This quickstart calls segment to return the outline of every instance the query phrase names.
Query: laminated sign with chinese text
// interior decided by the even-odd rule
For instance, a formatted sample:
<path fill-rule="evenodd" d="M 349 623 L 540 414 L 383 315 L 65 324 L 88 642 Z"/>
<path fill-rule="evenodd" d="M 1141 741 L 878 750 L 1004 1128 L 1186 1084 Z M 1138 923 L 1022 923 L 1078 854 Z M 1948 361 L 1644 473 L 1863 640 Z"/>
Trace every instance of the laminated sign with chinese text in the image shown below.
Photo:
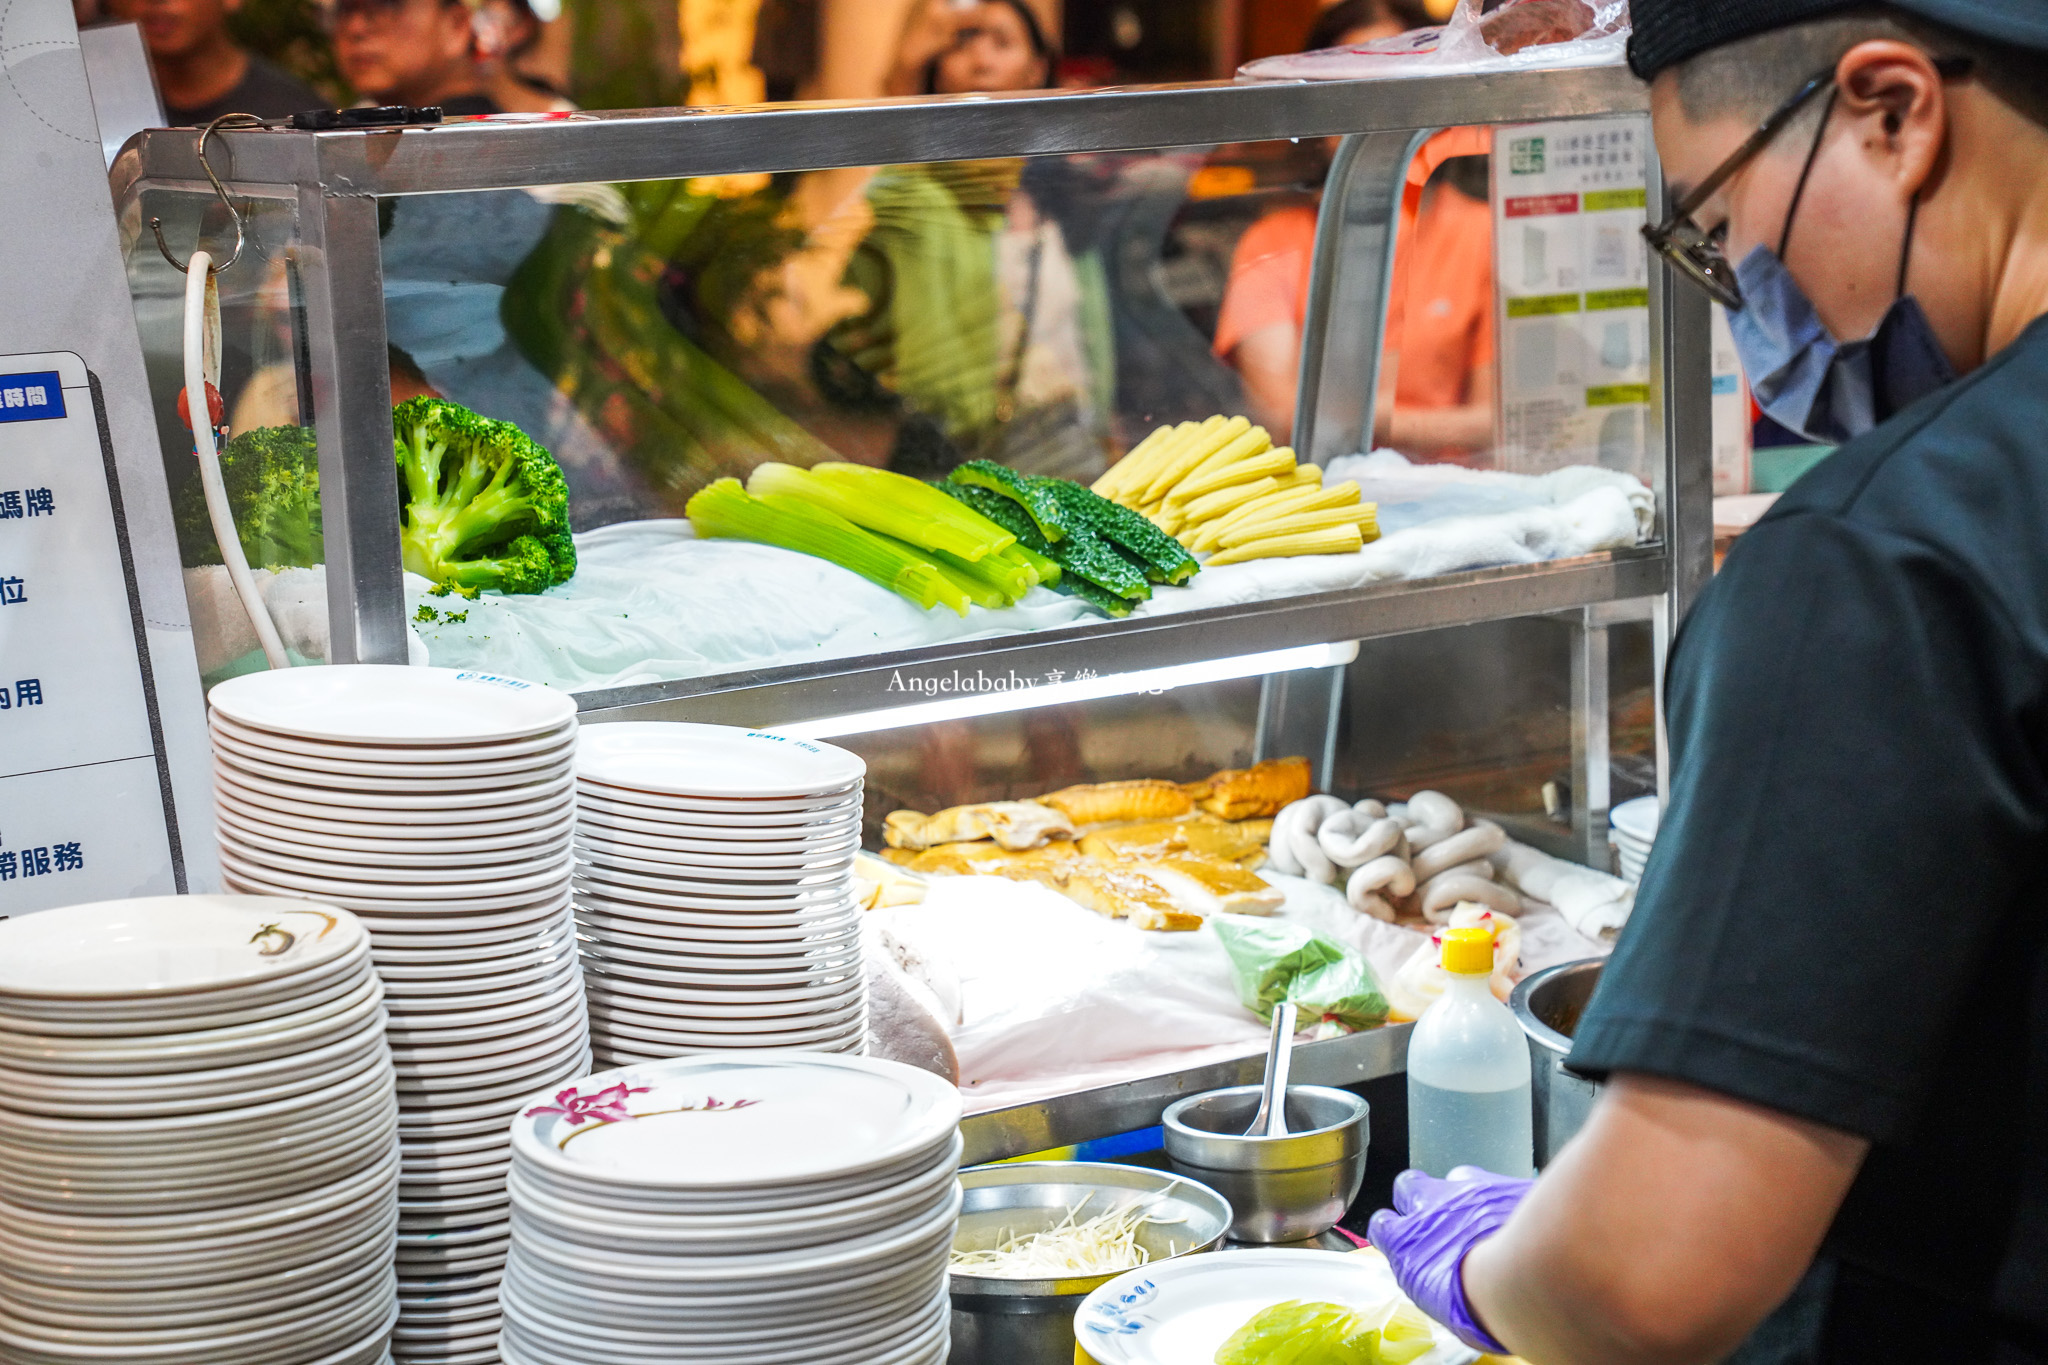
<path fill-rule="evenodd" d="M 1648 478 L 1648 419 L 1651 398 L 1649 252 L 1640 231 L 1646 223 L 1648 123 L 1638 117 L 1522 125 L 1496 130 L 1492 165 L 1500 326 L 1501 465 L 1522 472 L 1542 472 L 1569 465 L 1600 464 Z"/>
<path fill-rule="evenodd" d="M 0 105 L 0 181 L 21 191 L 0 199 L 0 264 L 12 291 L 0 317 L 0 917 L 106 899 L 208 888 L 213 881 L 204 716 L 159 447 L 93 107 L 71 7 L 63 0 L 11 0 L 0 8 L 0 70 L 10 94 Z"/>

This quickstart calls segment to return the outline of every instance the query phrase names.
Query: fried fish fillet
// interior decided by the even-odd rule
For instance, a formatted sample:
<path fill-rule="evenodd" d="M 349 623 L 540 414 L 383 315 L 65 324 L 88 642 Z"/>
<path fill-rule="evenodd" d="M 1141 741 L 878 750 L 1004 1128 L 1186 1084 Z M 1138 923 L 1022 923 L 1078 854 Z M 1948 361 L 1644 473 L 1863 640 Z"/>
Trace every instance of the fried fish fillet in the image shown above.
<path fill-rule="evenodd" d="M 1040 803 L 1060 811 L 1078 826 L 1115 822 L 1176 818 L 1193 811 L 1193 798 L 1179 784 L 1163 779 L 1139 779 L 1124 781 L 1073 786 L 1038 798 Z"/>
<path fill-rule="evenodd" d="M 1135 862 L 1127 865 L 1165 890 L 1181 910 L 1205 916 L 1222 913 L 1258 915 L 1274 915 L 1284 906 L 1286 894 L 1233 861 L 1190 853 Z"/>
<path fill-rule="evenodd" d="M 1091 861 L 1079 862 L 1068 874 L 1064 889 L 1070 900 L 1111 918 L 1127 920 L 1142 930 L 1185 932 L 1200 929 L 1204 917 L 1181 908 L 1164 888 L 1137 871 Z"/>
<path fill-rule="evenodd" d="M 1219 771 L 1203 782 L 1189 784 L 1185 789 L 1202 811 L 1226 820 L 1276 816 L 1285 806 L 1310 795 L 1312 770 L 1306 757 L 1265 760 L 1248 769 Z"/>
<path fill-rule="evenodd" d="M 894 811 L 885 820 L 884 837 L 889 846 L 920 851 L 948 844 L 991 839 L 1007 850 L 1027 850 L 1057 839 L 1071 839 L 1076 831 L 1066 814 L 1033 801 L 983 803 L 950 808 L 929 816 L 913 811 Z"/>
<path fill-rule="evenodd" d="M 1082 853 L 1112 861 L 1142 856 L 1158 857 L 1190 852 L 1236 862 L 1261 860 L 1271 825 L 1235 824 L 1202 813 L 1181 820 L 1145 822 L 1094 831 L 1082 837 L 1078 844 Z"/>
<path fill-rule="evenodd" d="M 1080 859 L 1079 851 L 1071 841 L 1057 841 L 1037 850 L 1009 851 L 991 841 L 952 844 L 911 854 L 898 849 L 892 860 L 914 872 L 929 875 L 968 876 L 1000 876 L 1019 881 L 1033 881 L 1061 890 L 1066 868 Z"/>

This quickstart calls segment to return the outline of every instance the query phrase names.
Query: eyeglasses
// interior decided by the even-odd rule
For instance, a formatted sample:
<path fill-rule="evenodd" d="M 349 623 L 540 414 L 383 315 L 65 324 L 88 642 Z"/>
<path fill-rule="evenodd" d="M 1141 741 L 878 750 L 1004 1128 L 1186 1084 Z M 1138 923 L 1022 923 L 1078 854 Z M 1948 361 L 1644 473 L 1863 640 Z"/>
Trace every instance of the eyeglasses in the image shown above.
<path fill-rule="evenodd" d="M 1723 251 L 1724 227 L 1711 233 L 1699 227 L 1692 215 L 1731 179 L 1755 159 L 1811 101 L 1835 88 L 1835 68 L 1831 66 L 1807 81 L 1791 98 L 1777 108 L 1742 145 L 1677 205 L 1663 224 L 1642 229 L 1648 242 L 1682 278 L 1704 290 L 1713 300 L 1738 311 L 1744 304 L 1734 268 Z"/>
<path fill-rule="evenodd" d="M 1807 105 L 1824 94 L 1832 96 L 1836 85 L 1834 66 L 1811 77 L 1794 95 L 1777 108 L 1742 145 L 1676 206 L 1663 224 L 1642 229 L 1648 242 L 1679 275 L 1728 308 L 1738 310 L 1744 305 L 1734 266 L 1724 254 L 1725 227 L 1708 233 L 1693 220 L 1693 214 L 1761 153 Z M 1966 57 L 1935 58 L 1936 71 L 1946 79 L 1962 78 L 1973 69 L 1973 61 Z"/>

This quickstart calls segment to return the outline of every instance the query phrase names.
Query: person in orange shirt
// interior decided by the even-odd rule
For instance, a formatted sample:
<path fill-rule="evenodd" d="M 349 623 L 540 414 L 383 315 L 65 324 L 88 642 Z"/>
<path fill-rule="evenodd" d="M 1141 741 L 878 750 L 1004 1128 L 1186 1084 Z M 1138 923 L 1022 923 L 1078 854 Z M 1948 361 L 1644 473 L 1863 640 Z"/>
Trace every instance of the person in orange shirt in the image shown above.
<path fill-rule="evenodd" d="M 1497 388 L 1492 214 L 1483 183 L 1473 184 L 1471 156 L 1488 150 L 1480 130 L 1451 129 L 1426 144 L 1411 175 L 1411 207 L 1397 252 L 1374 441 L 1423 458 L 1468 460 L 1492 446 Z M 1255 415 L 1277 440 L 1291 439 L 1318 213 L 1310 204 L 1275 209 L 1239 240 L 1218 324 L 1214 351 L 1239 372 Z M 1391 0 L 1347 0 L 1326 12 L 1310 39 L 1310 48 L 1355 44 L 1398 34 L 1426 19 L 1418 6 Z"/>

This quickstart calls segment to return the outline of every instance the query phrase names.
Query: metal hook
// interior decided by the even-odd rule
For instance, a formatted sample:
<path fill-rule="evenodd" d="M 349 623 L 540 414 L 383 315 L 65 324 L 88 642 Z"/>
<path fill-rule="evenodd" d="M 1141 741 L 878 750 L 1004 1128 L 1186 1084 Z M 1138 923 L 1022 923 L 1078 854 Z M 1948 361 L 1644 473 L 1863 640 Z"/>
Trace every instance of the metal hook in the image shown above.
<path fill-rule="evenodd" d="M 199 138 L 198 157 L 203 170 L 224 207 L 228 210 L 235 227 L 235 250 L 225 262 L 212 267 L 210 273 L 217 274 L 225 272 L 236 264 L 244 248 L 246 238 L 243 218 L 222 181 L 209 162 L 206 151 L 208 140 L 222 127 L 247 128 L 266 126 L 264 120 L 254 114 L 230 113 L 215 119 L 205 127 Z M 163 258 L 181 273 L 189 273 L 187 264 L 182 264 L 173 257 L 164 238 L 161 219 L 152 217 L 150 225 Z"/>

